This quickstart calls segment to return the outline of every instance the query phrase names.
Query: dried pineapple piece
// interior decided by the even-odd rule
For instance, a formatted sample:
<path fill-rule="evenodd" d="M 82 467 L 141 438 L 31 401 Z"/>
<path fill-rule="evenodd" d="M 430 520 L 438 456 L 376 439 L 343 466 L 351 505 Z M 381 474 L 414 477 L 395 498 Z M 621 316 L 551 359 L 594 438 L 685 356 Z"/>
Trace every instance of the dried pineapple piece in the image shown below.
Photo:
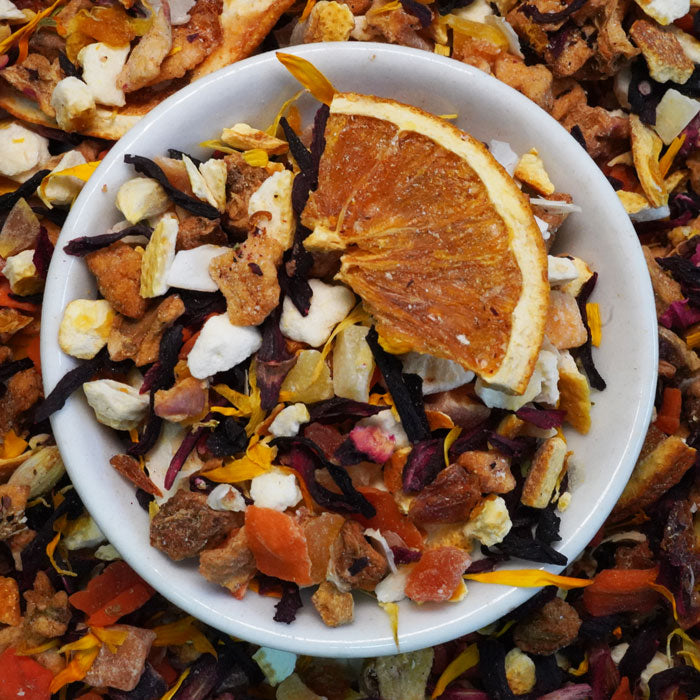
<path fill-rule="evenodd" d="M 165 293 L 169 287 L 166 281 L 168 271 L 174 261 L 177 235 L 179 226 L 177 217 L 171 214 L 165 214 L 159 221 L 151 236 L 142 258 L 140 290 L 140 295 L 145 298 L 157 297 Z"/>
<path fill-rule="evenodd" d="M 279 155 L 288 152 L 288 143 L 265 132 L 254 128 L 244 123 L 238 123 L 230 128 L 224 128 L 221 134 L 221 141 L 237 149 L 244 150 L 254 150 L 259 149 L 264 151 L 269 155 Z"/>
<path fill-rule="evenodd" d="M 514 173 L 514 177 L 529 185 L 541 194 L 546 195 L 552 195 L 555 191 L 555 187 L 551 181 L 547 173 L 542 160 L 539 156 L 537 150 L 533 148 L 527 153 L 523 155 L 517 165 Z"/>
<path fill-rule="evenodd" d="M 316 350 L 311 349 L 301 351 L 293 368 L 287 375 L 281 387 L 280 399 L 289 402 L 295 402 L 312 403 L 333 397 L 333 384 L 328 366 L 322 359 L 321 353 Z M 320 371 L 317 369 L 320 363 Z"/>
<path fill-rule="evenodd" d="M 345 328 L 338 333 L 333 351 L 333 388 L 336 396 L 363 402 L 368 402 L 370 385 L 375 365 L 371 350 L 365 339 L 370 328 L 358 325 L 352 325 Z"/>
<path fill-rule="evenodd" d="M 662 146 L 662 141 L 656 133 L 642 123 L 637 115 L 631 114 L 630 119 L 632 152 L 635 166 L 642 188 L 650 203 L 655 207 L 663 206 L 667 203 L 668 197 L 659 163 L 659 157 Z"/>

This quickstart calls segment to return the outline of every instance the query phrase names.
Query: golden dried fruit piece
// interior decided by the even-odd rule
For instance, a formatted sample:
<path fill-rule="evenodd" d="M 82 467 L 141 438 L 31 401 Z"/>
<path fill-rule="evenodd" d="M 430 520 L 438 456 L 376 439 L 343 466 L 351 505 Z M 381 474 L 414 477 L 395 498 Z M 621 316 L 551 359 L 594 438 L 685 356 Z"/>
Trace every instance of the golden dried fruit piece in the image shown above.
<path fill-rule="evenodd" d="M 542 340 L 549 299 L 546 256 L 541 233 L 536 224 L 527 198 L 481 143 L 444 120 L 416 108 L 385 99 L 349 93 L 334 95 L 326 128 L 326 146 L 320 165 L 318 189 L 312 194 L 302 216 L 302 223 L 314 231 L 304 243 L 311 250 L 344 250 L 339 277 L 361 296 L 368 311 L 374 316 L 380 336 L 388 343 L 456 361 L 498 388 L 522 394 L 534 368 Z"/>
<path fill-rule="evenodd" d="M 632 153 L 635 167 L 642 188 L 650 203 L 655 207 L 664 206 L 668 200 L 668 196 L 659 162 L 659 157 L 663 143 L 654 131 L 644 125 L 637 115 L 631 114 L 630 119 Z"/>

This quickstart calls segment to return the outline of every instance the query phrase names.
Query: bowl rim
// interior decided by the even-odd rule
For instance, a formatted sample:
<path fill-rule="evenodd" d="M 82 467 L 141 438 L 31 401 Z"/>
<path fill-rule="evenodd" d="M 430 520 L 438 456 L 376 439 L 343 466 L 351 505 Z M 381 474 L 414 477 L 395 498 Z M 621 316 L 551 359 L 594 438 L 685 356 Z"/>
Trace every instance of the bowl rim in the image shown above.
<path fill-rule="evenodd" d="M 273 51 L 251 57 L 221 69 L 192 83 L 166 99 L 145 116 L 114 145 L 76 199 L 62 228 L 52 267 L 55 272 L 63 251 L 58 249 L 76 234 L 76 227 L 91 196 L 97 193 L 103 175 L 151 129 L 162 119 L 174 114 L 180 104 L 212 89 L 219 83 L 224 85 L 243 71 L 255 70 L 266 62 L 277 61 Z M 364 57 L 369 53 L 379 53 L 398 61 L 417 60 L 432 62 L 483 86 L 477 89 L 501 91 L 506 102 L 517 104 L 522 112 L 536 108 L 541 113 L 542 129 L 559 131 L 559 138 L 567 138 L 579 149 L 587 173 L 599 179 L 605 177 L 588 154 L 560 124 L 526 97 L 495 78 L 453 59 L 406 47 L 368 42 L 329 42 L 283 48 L 283 52 L 302 56 L 312 61 L 317 53 L 345 51 Z M 396 653 L 397 649 L 392 642 L 348 642 L 341 639 L 342 629 L 336 629 L 339 641 L 318 640 L 297 635 L 294 629 L 281 625 L 271 632 L 239 619 L 235 630 L 224 630 L 259 645 L 319 656 L 344 657 L 376 656 Z M 122 556 L 137 573 L 171 602 L 215 628 L 221 629 L 216 610 L 188 597 L 167 581 L 154 565 L 135 556 L 128 547 L 115 545 Z M 628 479 L 639 453 L 652 415 L 659 348 L 654 336 L 644 374 L 651 378 L 643 390 L 617 473 L 623 466 Z M 86 507 L 102 531 L 118 544 L 121 538 L 106 513 L 102 512 L 85 484 L 81 483 L 79 469 L 74 469 L 71 462 L 74 441 L 60 425 L 59 413 L 50 418 L 56 440 L 72 482 Z M 627 480 L 618 479 L 612 488 L 609 484 L 584 532 L 580 528 L 557 549 L 572 561 L 584 548 L 605 520 L 620 496 Z M 452 623 L 434 628 L 428 624 L 418 632 L 400 636 L 400 651 L 411 651 L 455 638 L 465 633 L 463 616 Z M 54 356 L 59 351 L 57 338 L 41 332 L 41 353 L 45 393 L 53 388 L 60 377 Z M 42 329 L 49 314 L 49 304 L 62 302 L 61 314 L 67 300 L 64 295 L 66 279 L 50 269 L 44 297 L 50 302 L 42 308 Z M 499 591 L 507 589 L 498 599 L 500 617 L 524 602 L 540 589 L 498 586 Z M 646 321 L 655 332 L 657 322 L 650 279 L 639 282 L 646 291 L 639 303 L 647 306 Z M 621 224 L 633 231 L 631 223 L 610 186 L 611 197 L 603 204 L 614 209 Z M 487 610 L 478 610 L 477 629 L 494 620 Z M 537 568 L 554 573 L 561 572 L 562 566 L 532 564 Z M 640 246 L 635 254 L 637 266 L 644 264 Z M 46 327 L 58 325 L 50 318 Z M 505 568 L 516 568 L 517 564 L 510 562 Z"/>

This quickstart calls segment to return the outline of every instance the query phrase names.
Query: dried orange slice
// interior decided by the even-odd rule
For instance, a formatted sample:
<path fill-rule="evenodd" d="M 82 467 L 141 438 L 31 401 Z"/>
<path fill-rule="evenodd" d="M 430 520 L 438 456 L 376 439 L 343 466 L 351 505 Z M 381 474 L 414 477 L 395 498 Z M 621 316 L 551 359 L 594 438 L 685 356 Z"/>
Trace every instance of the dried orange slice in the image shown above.
<path fill-rule="evenodd" d="M 521 394 L 528 384 L 541 346 L 548 305 L 547 260 L 542 238 L 525 195 L 481 143 L 449 123 L 420 109 L 381 98 L 350 93 L 336 93 L 332 100 L 325 135 L 327 144 L 320 163 L 318 189 L 312 194 L 301 218 L 304 225 L 314 230 L 304 243 L 309 250 L 344 250 L 339 277 L 357 293 L 375 319 L 378 332 L 389 347 L 401 347 L 455 360 L 499 389 Z"/>

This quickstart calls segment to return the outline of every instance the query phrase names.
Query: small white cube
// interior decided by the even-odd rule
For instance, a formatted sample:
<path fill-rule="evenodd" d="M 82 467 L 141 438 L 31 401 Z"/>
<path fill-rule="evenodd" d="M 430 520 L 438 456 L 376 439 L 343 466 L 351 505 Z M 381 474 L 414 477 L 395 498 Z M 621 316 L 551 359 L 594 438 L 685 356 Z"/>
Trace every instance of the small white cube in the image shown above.
<path fill-rule="evenodd" d="M 78 150 L 71 150 L 64 154 L 43 188 L 39 188 L 38 192 L 45 203 L 49 206 L 54 205 L 67 205 L 72 203 L 85 185 L 85 180 L 75 176 L 60 174 L 61 172 L 86 163 L 84 156 Z"/>
<path fill-rule="evenodd" d="M 2 272 L 9 282 L 11 290 L 14 293 L 22 296 L 34 294 L 40 292 L 44 286 L 44 281 L 38 274 L 33 261 L 35 249 L 30 249 L 21 252 L 16 255 L 8 257 Z"/>
<path fill-rule="evenodd" d="M 25 179 L 24 174 L 42 164 L 50 158 L 47 139 L 17 123 L 13 122 L 0 126 L 0 174 L 21 181 Z"/>
<path fill-rule="evenodd" d="M 291 198 L 294 175 L 290 170 L 283 170 L 268 177 L 252 195 L 249 200 L 248 213 L 250 217 L 257 212 L 267 212 L 271 215 L 269 219 L 261 219 L 259 225 L 266 233 L 274 238 L 286 249 L 292 246 L 295 229 L 295 223 Z"/>
<path fill-rule="evenodd" d="M 352 291 L 343 285 L 330 285 L 313 278 L 309 283 L 313 293 L 308 314 L 304 317 L 299 312 L 289 298 L 285 296 L 280 323 L 280 329 L 285 336 L 293 340 L 306 343 L 312 347 L 319 347 L 327 341 L 334 327 L 346 317 L 355 304 L 355 297 Z"/>
<path fill-rule="evenodd" d="M 219 372 L 230 369 L 246 359 L 260 348 L 262 341 L 260 331 L 254 327 L 242 327 L 231 324 L 226 313 L 209 318 L 204 325 L 187 358 L 188 367 L 192 376 L 198 379 L 203 379 Z"/>
<path fill-rule="evenodd" d="M 495 545 L 503 541 L 512 528 L 512 522 L 504 499 L 499 496 L 489 496 L 483 500 L 481 504 L 475 508 L 476 513 L 473 513 L 464 528 L 464 533 L 469 537 L 474 537 L 482 544 L 488 547 Z"/>
<path fill-rule="evenodd" d="M 294 506 L 302 499 L 302 494 L 297 483 L 295 475 L 291 474 L 286 474 L 278 470 L 274 469 L 251 479 L 250 494 L 256 506 L 282 511 Z"/>
<path fill-rule="evenodd" d="M 51 98 L 51 105 L 56 113 L 56 120 L 60 128 L 69 132 L 76 130 L 93 116 L 96 110 L 95 98 L 92 91 L 84 81 L 74 76 L 70 76 L 58 82 L 53 90 Z"/>
<path fill-rule="evenodd" d="M 102 379 L 84 383 L 83 389 L 89 405 L 93 408 L 98 422 L 118 430 L 126 431 L 136 428 L 145 417 L 148 409 L 149 401 L 148 394 L 140 394 L 137 389 L 127 384 L 107 379 Z"/>
<path fill-rule="evenodd" d="M 106 345 L 115 315 L 114 311 L 107 300 L 91 300 L 79 299 L 70 302 L 66 307 L 59 328 L 59 344 L 62 350 L 67 354 L 80 359 L 91 359 Z"/>
<path fill-rule="evenodd" d="M 301 403 L 296 403 L 286 407 L 280 411 L 269 426 L 269 433 L 276 437 L 292 437 L 297 435 L 302 424 L 307 423 L 310 419 L 310 415 L 305 404 Z"/>
<path fill-rule="evenodd" d="M 191 249 L 178 251 L 168 272 L 166 282 L 171 287 L 208 292 L 215 292 L 218 288 L 208 271 L 211 260 L 230 251 L 228 247 L 206 244 Z"/>
<path fill-rule="evenodd" d="M 100 104 L 108 106 L 124 106 L 126 102 L 124 92 L 117 85 L 117 79 L 126 62 L 131 46 L 113 47 L 101 42 L 96 42 L 83 47 L 78 54 L 77 60 L 83 70 L 83 79 L 89 88 L 95 101 Z"/>
<path fill-rule="evenodd" d="M 162 214 L 172 205 L 164 188 L 154 179 L 143 177 L 136 177 L 127 181 L 120 186 L 116 198 L 116 206 L 131 224 Z"/>

